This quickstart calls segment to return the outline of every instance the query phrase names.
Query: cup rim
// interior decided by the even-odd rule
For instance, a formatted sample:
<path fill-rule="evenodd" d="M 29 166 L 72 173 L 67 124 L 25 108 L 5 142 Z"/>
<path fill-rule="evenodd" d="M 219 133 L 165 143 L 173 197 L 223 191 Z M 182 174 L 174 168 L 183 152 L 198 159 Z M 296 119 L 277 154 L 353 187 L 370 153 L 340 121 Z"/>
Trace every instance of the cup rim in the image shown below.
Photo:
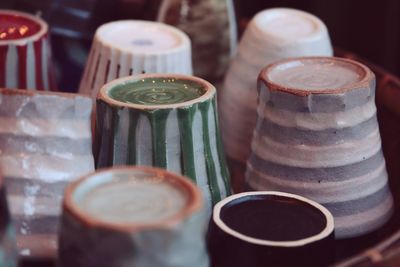
<path fill-rule="evenodd" d="M 353 90 L 367 88 L 370 86 L 370 83 L 375 77 L 374 73 L 365 65 L 356 61 L 350 59 L 338 57 L 318 56 L 309 56 L 305 57 L 297 57 L 285 59 L 281 60 L 269 65 L 262 69 L 258 77 L 258 81 L 264 82 L 267 86 L 269 90 L 275 91 L 279 91 L 295 95 L 304 96 L 322 94 L 336 94 L 345 93 Z M 361 72 L 362 77 L 357 81 L 347 85 L 336 88 L 324 88 L 313 90 L 308 90 L 301 88 L 286 86 L 280 84 L 271 80 L 269 76 L 269 72 L 278 67 L 287 64 L 296 62 L 313 61 L 317 61 L 321 61 L 334 62 L 338 62 L 355 66 Z"/>
<path fill-rule="evenodd" d="M 210 83 L 203 79 L 193 76 L 178 74 L 139 74 L 120 78 L 112 81 L 102 86 L 98 94 L 97 98 L 109 104 L 120 107 L 124 108 L 124 107 L 142 110 L 172 109 L 187 107 L 197 103 L 201 103 L 210 99 L 215 95 L 216 91 L 215 87 Z M 201 84 L 205 91 L 202 95 L 191 100 L 183 102 L 171 104 L 150 105 L 142 104 L 138 104 L 128 103 L 116 100 L 110 97 L 108 93 L 111 89 L 118 85 L 125 84 L 131 82 L 135 82 L 139 80 L 146 79 L 150 79 L 155 78 L 177 79 L 193 81 L 197 83 Z"/>
<path fill-rule="evenodd" d="M 270 8 L 262 10 L 255 14 L 253 18 L 252 17 L 252 22 L 253 26 L 248 29 L 253 29 L 261 36 L 269 38 L 268 40 L 274 43 L 277 42 L 281 42 L 284 40 L 272 34 L 265 31 L 260 27 L 259 20 L 263 19 L 264 17 L 273 15 L 280 12 L 285 13 L 295 14 L 303 17 L 310 21 L 315 27 L 315 31 L 308 35 L 298 39 L 288 40 L 290 39 L 284 41 L 290 42 L 292 41 L 301 42 L 305 42 L 312 41 L 316 39 L 321 38 L 321 34 L 324 35 L 326 34 L 329 39 L 328 30 L 324 22 L 320 18 L 316 16 L 311 13 L 301 10 L 293 8 L 281 7 L 273 7 L 275 8 Z"/>
<path fill-rule="evenodd" d="M 133 51 L 124 47 L 118 46 L 114 46 L 116 45 L 112 43 L 102 37 L 102 31 L 104 31 L 108 28 L 120 24 L 128 24 L 151 25 L 162 28 L 166 30 L 176 36 L 180 39 L 180 43 L 174 47 L 168 49 L 164 49 L 159 51 L 142 51 L 137 54 L 144 55 L 160 55 L 167 54 L 184 49 L 191 47 L 191 42 L 189 36 L 184 32 L 177 28 L 161 22 L 140 20 L 116 20 L 118 21 L 113 21 L 105 23 L 98 27 L 95 33 L 95 37 L 93 41 L 94 43 L 97 42 L 108 47 L 122 51 L 126 53 L 133 53 Z"/>
<path fill-rule="evenodd" d="M 264 246 L 285 247 L 297 247 L 306 245 L 323 239 L 329 236 L 334 230 L 334 219 L 332 215 L 329 210 L 324 207 L 320 204 L 316 202 L 301 196 L 289 193 L 277 191 L 253 191 L 249 192 L 245 192 L 229 196 L 216 204 L 213 211 L 213 220 L 216 225 L 224 232 L 241 240 L 252 244 Z M 274 241 L 251 237 L 241 233 L 231 228 L 221 219 L 220 214 L 223 207 L 227 204 L 234 200 L 245 197 L 250 196 L 254 196 L 257 195 L 265 195 L 280 196 L 294 199 L 312 206 L 319 210 L 326 220 L 326 225 L 324 229 L 317 234 L 309 237 L 297 240 L 291 241 Z"/>
<path fill-rule="evenodd" d="M 32 42 L 36 41 L 46 34 L 48 31 L 48 25 L 43 19 L 38 16 L 33 15 L 26 12 L 16 11 L 17 10 L 4 9 L 0 9 L 0 14 L 15 15 L 28 19 L 32 20 L 40 25 L 40 30 L 36 33 L 32 35 L 25 37 L 17 39 L 1 40 L 0 41 L 0 46 L 5 45 L 24 45 L 28 43 L 28 42 Z"/>
<path fill-rule="evenodd" d="M 66 188 L 64 193 L 63 208 L 66 211 L 71 214 L 82 223 L 88 227 L 97 228 L 109 229 L 118 231 L 131 233 L 149 229 L 168 229 L 173 227 L 182 222 L 184 219 L 201 210 L 204 204 L 200 190 L 187 178 L 183 176 L 157 167 L 141 166 L 115 166 L 112 167 L 100 169 L 88 174 L 69 184 Z M 120 224 L 108 222 L 94 218 L 80 209 L 73 199 L 73 194 L 80 184 L 89 179 L 96 176 L 114 172 L 137 171 L 151 173 L 157 175 L 161 175 L 169 181 L 174 181 L 180 188 L 186 192 L 188 197 L 186 205 L 182 210 L 170 217 L 154 223 L 122 223 Z"/>

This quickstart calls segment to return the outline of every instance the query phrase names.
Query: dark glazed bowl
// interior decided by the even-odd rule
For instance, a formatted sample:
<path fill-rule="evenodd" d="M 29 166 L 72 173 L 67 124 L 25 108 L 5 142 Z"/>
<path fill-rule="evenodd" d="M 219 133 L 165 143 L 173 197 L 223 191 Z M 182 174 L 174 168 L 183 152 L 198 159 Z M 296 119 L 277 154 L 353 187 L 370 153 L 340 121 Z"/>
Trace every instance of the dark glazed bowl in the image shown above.
<path fill-rule="evenodd" d="M 221 201 L 215 206 L 209 229 L 208 238 L 209 251 L 213 267 L 221 267 L 225 266 L 236 267 L 250 266 L 254 267 L 279 266 L 325 266 L 333 261 L 333 247 L 334 229 L 333 218 L 329 211 L 318 203 L 297 195 L 273 191 L 262 191 L 260 192 L 249 192 L 233 195 Z"/>

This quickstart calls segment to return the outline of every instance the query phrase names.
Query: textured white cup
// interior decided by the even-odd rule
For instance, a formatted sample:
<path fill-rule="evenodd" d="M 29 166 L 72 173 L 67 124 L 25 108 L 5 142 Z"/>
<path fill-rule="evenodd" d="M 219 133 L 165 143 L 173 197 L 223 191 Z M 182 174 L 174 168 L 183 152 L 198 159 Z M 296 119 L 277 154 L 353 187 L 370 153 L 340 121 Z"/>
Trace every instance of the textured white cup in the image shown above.
<path fill-rule="evenodd" d="M 178 29 L 162 23 L 145 21 L 125 20 L 107 23 L 101 26 L 97 29 L 82 79 L 80 85 L 79 92 L 96 97 L 101 86 L 110 81 L 120 77 L 128 76 L 133 74 L 152 73 L 174 73 L 192 75 L 191 47 L 190 40 L 186 34 Z"/>
<path fill-rule="evenodd" d="M 237 55 L 230 65 L 221 91 L 219 96 L 221 129 L 228 158 L 244 163 L 250 154 L 250 145 L 253 131 L 255 127 L 257 115 L 256 111 L 257 105 L 257 91 L 256 87 L 257 77 L 262 68 L 278 60 L 286 58 L 302 56 L 332 56 L 332 49 L 327 29 L 322 21 L 309 13 L 289 8 L 274 8 L 259 12 L 250 22 L 240 42 Z"/>

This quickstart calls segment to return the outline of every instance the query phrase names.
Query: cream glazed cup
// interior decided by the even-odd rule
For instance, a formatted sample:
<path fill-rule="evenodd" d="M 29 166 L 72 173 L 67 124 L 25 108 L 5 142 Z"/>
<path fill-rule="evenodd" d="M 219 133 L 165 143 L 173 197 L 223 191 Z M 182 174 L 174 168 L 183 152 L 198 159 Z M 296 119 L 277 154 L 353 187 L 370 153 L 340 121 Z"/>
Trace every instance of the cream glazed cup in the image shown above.
<path fill-rule="evenodd" d="M 92 45 L 80 85 L 79 92 L 84 94 L 88 94 L 95 98 L 101 87 L 106 83 L 118 78 L 137 74 L 150 73 L 172 73 L 192 75 L 191 45 L 189 37 L 183 32 L 176 28 L 163 23 L 135 20 L 122 20 L 107 23 L 99 27 L 95 34 Z"/>
<path fill-rule="evenodd" d="M 265 68 L 259 75 L 259 88 L 258 123 L 253 135 L 251 155 L 247 163 L 246 182 L 249 187 L 256 190 L 278 190 L 302 195 L 321 203 L 331 211 L 335 219 L 336 238 L 340 239 L 361 236 L 378 229 L 388 221 L 393 211 L 393 199 L 388 183 L 388 176 L 382 151 L 380 134 L 376 115 L 375 96 L 375 76 L 369 68 L 353 60 L 330 57 L 304 57 L 280 61 Z"/>
<path fill-rule="evenodd" d="M 125 266 L 151 267 L 155 266 L 164 267 L 209 266 L 205 243 L 205 232 L 206 218 L 203 199 L 200 190 L 187 179 L 179 175 L 161 169 L 148 167 L 116 167 L 97 171 L 88 175 L 73 183 L 66 189 L 63 207 L 62 227 L 60 234 L 59 258 L 58 266 L 106 266 L 110 267 Z"/>
<path fill-rule="evenodd" d="M 237 54 L 231 63 L 226 75 L 223 87 L 219 94 L 221 130 L 229 164 L 238 171 L 232 171 L 234 190 L 239 191 L 243 190 L 243 177 L 246 161 L 250 154 L 250 144 L 257 117 L 257 77 L 262 68 L 278 60 L 292 57 L 307 56 L 333 56 L 332 47 L 326 26 L 320 19 L 311 14 L 299 10 L 286 8 L 274 8 L 261 11 L 254 16 L 247 27 L 240 41 Z"/>

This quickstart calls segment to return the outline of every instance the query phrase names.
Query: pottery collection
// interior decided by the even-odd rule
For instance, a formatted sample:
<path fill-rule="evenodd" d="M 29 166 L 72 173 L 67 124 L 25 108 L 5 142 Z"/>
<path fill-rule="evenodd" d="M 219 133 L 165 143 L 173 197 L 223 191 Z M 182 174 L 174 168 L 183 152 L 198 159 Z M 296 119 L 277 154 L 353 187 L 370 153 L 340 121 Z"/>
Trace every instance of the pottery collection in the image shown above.
<path fill-rule="evenodd" d="M 228 161 L 234 168 L 238 168 L 237 173 L 244 174 L 245 163 L 250 154 L 250 145 L 257 118 L 257 77 L 262 68 L 278 60 L 286 58 L 304 56 L 332 56 L 332 48 L 327 28 L 321 20 L 310 14 L 302 11 L 286 8 L 274 8 L 259 12 L 249 23 L 240 41 L 237 54 L 230 65 L 226 75 L 222 90 L 219 93 L 221 131 Z M 244 190 L 242 175 L 232 175 L 235 192 Z"/>
<path fill-rule="evenodd" d="M 60 235 L 59 266 L 84 266 L 111 267 L 126 266 L 149 267 L 183 267 L 192 266 L 205 267 L 209 265 L 204 236 L 206 228 L 207 217 L 204 211 L 204 204 L 200 190 L 188 179 L 161 169 L 145 167 L 118 167 L 112 169 L 97 171 L 69 185 L 66 191 L 63 206 L 62 225 Z"/>
<path fill-rule="evenodd" d="M 133 76 L 119 79 L 105 85 L 100 91 L 97 101 L 97 119 L 95 141 L 95 156 L 97 168 L 118 165 L 144 165 L 161 167 L 187 176 L 200 187 L 206 200 L 206 206 L 210 213 L 213 204 L 230 194 L 229 175 L 225 161 L 219 131 L 216 102 L 216 90 L 211 84 L 204 80 L 192 76 L 159 74 Z"/>
<path fill-rule="evenodd" d="M 92 46 L 83 75 L 80 85 L 79 92 L 96 98 L 99 90 L 104 84 L 120 77 L 124 77 L 130 75 L 146 73 L 173 73 L 191 75 L 192 71 L 191 46 L 190 40 L 186 34 L 180 30 L 162 23 L 144 21 L 124 20 L 107 23 L 98 28 L 95 34 Z"/>
<path fill-rule="evenodd" d="M 90 98 L 74 94 L 30 91 L 26 90 L 0 89 L 0 167 L 2 171 L 7 189 L 7 197 L 17 234 L 17 243 L 20 254 L 26 256 L 44 256 L 53 255 L 56 250 L 56 237 L 58 229 L 58 222 L 61 209 L 61 201 L 66 184 L 80 176 L 94 170 L 94 162 L 91 149 L 92 140 L 91 123 L 92 102 Z"/>
<path fill-rule="evenodd" d="M 284 60 L 270 65 L 262 71 L 259 77 L 259 87 L 260 95 L 258 109 L 258 120 L 252 143 L 252 152 L 247 165 L 246 182 L 250 188 L 257 190 L 276 190 L 300 194 L 321 203 L 331 211 L 335 218 L 336 238 L 345 238 L 363 235 L 380 227 L 388 220 L 392 213 L 393 201 L 389 187 L 385 163 L 382 152 L 380 135 L 376 116 L 375 95 L 375 75 L 365 66 L 352 60 L 329 57 L 311 57 Z"/>
<path fill-rule="evenodd" d="M 0 88 L 17 88 L 21 89 L 56 90 L 55 75 L 53 67 L 52 69 L 51 53 L 48 35 L 48 26 L 46 22 L 39 17 L 30 15 L 26 13 L 8 10 L 0 10 Z"/>
<path fill-rule="evenodd" d="M 381 228 L 392 216 L 394 205 L 383 154 L 375 104 L 375 76 L 369 68 L 356 61 L 334 57 L 327 28 L 319 18 L 303 11 L 286 8 L 267 9 L 255 15 L 246 28 L 236 54 L 236 26 L 232 0 L 161 0 L 157 20 L 167 23 L 133 20 L 112 21 L 99 27 L 94 36 L 78 92 L 74 94 L 40 91 L 56 89 L 48 36 L 48 25 L 40 18 L 20 12 L 0 9 L 0 266 L 17 266 L 17 258 L 49 258 L 57 261 L 58 266 L 159 267 L 326 266 L 334 261 L 334 242 L 366 235 Z M 222 80 L 221 90 L 215 89 Z"/>

